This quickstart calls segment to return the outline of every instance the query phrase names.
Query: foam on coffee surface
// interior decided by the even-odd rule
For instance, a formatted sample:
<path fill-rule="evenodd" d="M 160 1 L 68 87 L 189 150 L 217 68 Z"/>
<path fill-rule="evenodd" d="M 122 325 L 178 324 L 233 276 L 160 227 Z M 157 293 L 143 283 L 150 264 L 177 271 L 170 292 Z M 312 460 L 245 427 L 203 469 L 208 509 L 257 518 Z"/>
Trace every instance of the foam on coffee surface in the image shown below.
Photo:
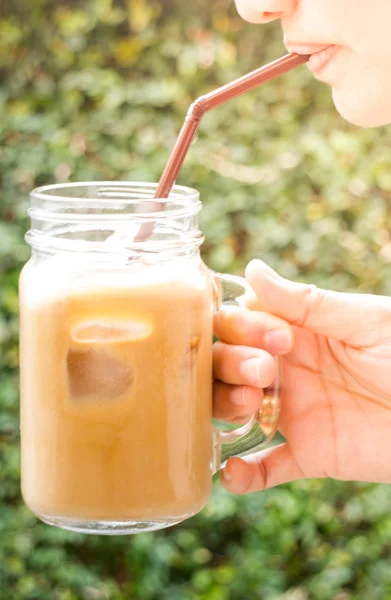
<path fill-rule="evenodd" d="M 189 267 L 189 256 L 184 261 L 179 258 L 171 261 L 153 264 L 138 262 L 120 266 L 116 269 L 95 272 L 86 264 L 84 256 L 75 254 L 72 260 L 67 257 L 54 257 L 48 259 L 40 265 L 30 269 L 28 264 L 23 271 L 23 278 L 30 289 L 29 296 L 25 299 L 25 303 L 32 307 L 36 305 L 48 304 L 66 297 L 81 295 L 89 291 L 106 291 L 111 288 L 129 290 L 150 285 L 154 286 L 168 282 L 181 282 L 191 287 L 198 288 L 203 277 L 194 277 L 194 270 Z M 32 281 L 29 285 L 30 277 Z"/>

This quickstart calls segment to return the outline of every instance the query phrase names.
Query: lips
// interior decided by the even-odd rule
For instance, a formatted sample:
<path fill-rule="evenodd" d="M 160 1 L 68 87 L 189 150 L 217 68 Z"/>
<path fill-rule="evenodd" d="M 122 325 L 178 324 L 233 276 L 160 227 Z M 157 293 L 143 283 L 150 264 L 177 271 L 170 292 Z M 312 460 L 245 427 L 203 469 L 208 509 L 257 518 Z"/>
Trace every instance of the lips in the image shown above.
<path fill-rule="evenodd" d="M 319 75 L 322 70 L 328 65 L 332 58 L 338 50 L 338 46 L 329 46 L 321 51 L 316 53 L 312 55 L 307 63 L 309 68 L 315 75 Z"/>
<path fill-rule="evenodd" d="M 311 55 L 307 64 L 310 71 L 317 75 L 326 67 L 337 51 L 339 47 L 335 45 L 294 43 L 284 42 L 289 52 L 293 52 L 299 54 L 304 54 Z"/>

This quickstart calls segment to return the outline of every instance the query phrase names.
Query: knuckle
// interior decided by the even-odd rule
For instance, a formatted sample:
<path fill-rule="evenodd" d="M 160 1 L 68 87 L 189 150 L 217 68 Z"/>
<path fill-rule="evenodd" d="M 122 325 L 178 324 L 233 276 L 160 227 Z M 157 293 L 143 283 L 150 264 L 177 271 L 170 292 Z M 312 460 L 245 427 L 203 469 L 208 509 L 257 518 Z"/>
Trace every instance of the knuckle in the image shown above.
<path fill-rule="evenodd" d="M 328 293 L 326 290 L 319 288 L 313 284 L 309 284 L 304 286 L 303 295 L 303 303 L 304 309 L 303 314 L 299 320 L 295 324 L 301 327 L 305 327 L 307 324 L 311 314 L 312 313 L 317 311 L 326 298 Z"/>
<path fill-rule="evenodd" d="M 316 285 L 312 284 L 308 284 L 306 293 L 308 300 L 312 303 L 317 303 L 321 302 L 324 298 L 326 294 L 326 290 L 319 288 Z"/>

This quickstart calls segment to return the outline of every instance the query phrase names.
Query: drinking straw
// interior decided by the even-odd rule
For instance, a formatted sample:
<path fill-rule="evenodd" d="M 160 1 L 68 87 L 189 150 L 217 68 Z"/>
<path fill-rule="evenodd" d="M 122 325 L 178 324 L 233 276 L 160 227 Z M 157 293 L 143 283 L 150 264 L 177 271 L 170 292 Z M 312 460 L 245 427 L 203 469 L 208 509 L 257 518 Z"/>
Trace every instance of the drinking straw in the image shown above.
<path fill-rule="evenodd" d="M 198 128 L 200 122 L 205 113 L 216 107 L 289 71 L 303 64 L 308 61 L 308 56 L 290 53 L 223 86 L 200 97 L 190 106 L 184 122 L 160 179 L 154 196 L 157 200 L 168 198 Z M 153 232 L 154 222 L 143 223 L 136 235 L 135 241 L 146 241 Z M 164 209 L 165 203 L 155 202 L 152 207 L 152 211 Z"/>

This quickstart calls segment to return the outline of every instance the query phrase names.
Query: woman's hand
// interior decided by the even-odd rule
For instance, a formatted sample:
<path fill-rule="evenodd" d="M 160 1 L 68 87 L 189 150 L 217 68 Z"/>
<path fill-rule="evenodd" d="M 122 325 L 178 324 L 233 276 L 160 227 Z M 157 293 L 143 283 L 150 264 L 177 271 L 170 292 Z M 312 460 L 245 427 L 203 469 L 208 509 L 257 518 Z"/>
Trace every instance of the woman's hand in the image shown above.
<path fill-rule="evenodd" d="M 220 340 L 214 346 L 214 413 L 217 418 L 237 422 L 245 421 L 260 406 L 263 387 L 270 384 L 275 374 L 275 365 L 269 354 L 285 354 L 283 361 L 283 399 L 279 429 L 286 439 L 286 443 L 243 459 L 231 458 L 220 476 L 226 488 L 235 493 L 245 493 L 264 489 L 302 478 L 332 477 L 336 479 L 391 483 L 391 298 L 367 295 L 345 294 L 320 290 L 313 286 L 295 283 L 282 278 L 261 261 L 254 260 L 247 267 L 246 276 L 256 295 L 250 311 L 221 311 L 215 319 L 215 332 Z"/>

